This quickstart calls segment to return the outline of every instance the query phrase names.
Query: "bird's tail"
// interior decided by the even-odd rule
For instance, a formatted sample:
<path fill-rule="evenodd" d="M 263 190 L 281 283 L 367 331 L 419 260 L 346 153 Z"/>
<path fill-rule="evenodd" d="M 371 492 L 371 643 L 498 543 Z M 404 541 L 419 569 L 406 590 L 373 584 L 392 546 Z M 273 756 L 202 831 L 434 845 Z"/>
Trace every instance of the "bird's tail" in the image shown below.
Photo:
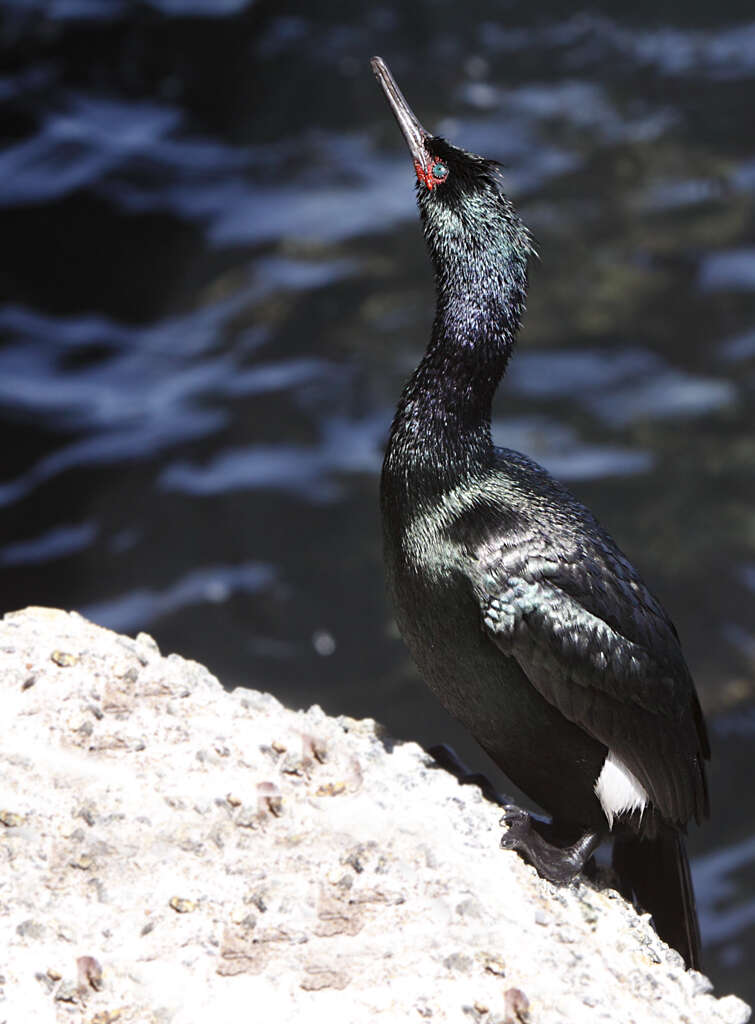
<path fill-rule="evenodd" d="M 647 839 L 625 834 L 616 837 L 613 854 L 613 866 L 619 878 L 620 888 L 623 894 L 651 914 L 656 931 L 665 942 L 680 952 L 688 968 L 699 970 L 701 962 L 700 935 L 695 899 L 684 836 L 675 830 L 661 828 L 655 838 Z"/>

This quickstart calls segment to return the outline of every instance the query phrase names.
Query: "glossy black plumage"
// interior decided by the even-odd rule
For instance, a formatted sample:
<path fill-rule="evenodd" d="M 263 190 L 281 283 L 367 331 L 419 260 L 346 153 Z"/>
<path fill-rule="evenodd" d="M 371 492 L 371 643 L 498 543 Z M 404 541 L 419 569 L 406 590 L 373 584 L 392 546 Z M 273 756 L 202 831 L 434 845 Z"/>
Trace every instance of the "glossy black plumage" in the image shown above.
<path fill-rule="evenodd" d="M 525 305 L 530 238 L 501 187 L 497 165 L 425 133 L 410 111 L 382 61 L 372 62 L 410 147 L 415 164 L 420 215 L 435 273 L 437 306 L 431 339 L 423 359 L 405 387 L 393 422 L 382 474 L 381 497 L 387 577 L 399 628 L 424 677 L 444 705 L 458 717 L 512 780 L 554 817 L 554 835 L 582 838 L 558 871 L 559 851 L 512 818 L 511 841 L 551 877 L 567 878 L 611 828 L 618 836 L 617 869 L 627 890 L 647 901 L 661 933 L 695 966 L 699 960 L 699 936 L 682 832 L 691 817 L 699 821 L 709 812 L 704 763 L 710 752 L 697 695 L 671 620 L 614 542 L 579 501 L 527 456 L 493 446 L 490 433 L 490 405 L 512 350 Z M 646 795 L 646 807 L 608 816 L 595 788 L 610 751 Z"/>

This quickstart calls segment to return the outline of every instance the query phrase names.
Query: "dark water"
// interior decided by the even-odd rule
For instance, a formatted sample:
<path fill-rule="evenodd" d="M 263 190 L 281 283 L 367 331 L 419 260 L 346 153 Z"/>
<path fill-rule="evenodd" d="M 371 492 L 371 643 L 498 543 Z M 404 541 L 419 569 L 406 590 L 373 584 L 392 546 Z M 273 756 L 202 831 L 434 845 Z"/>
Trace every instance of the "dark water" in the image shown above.
<path fill-rule="evenodd" d="M 372 52 L 384 55 L 425 123 L 465 146 L 504 161 L 508 186 L 539 245 L 525 331 L 496 408 L 500 441 L 531 454 L 571 485 L 610 528 L 673 613 L 712 722 L 714 819 L 691 837 L 709 970 L 720 989 L 755 998 L 755 809 L 752 792 L 755 745 L 755 524 L 753 519 L 755 338 L 755 14 L 748 3 L 556 3 L 268 4 L 226 0 L 15 0 L 0 7 L 0 397 L 3 437 L 0 471 L 0 562 L 5 610 L 33 603 L 73 607 L 119 631 L 149 630 L 161 643 L 209 664 L 226 682 L 271 689 L 286 702 L 381 719 L 399 736 L 453 743 L 484 768 L 482 760 L 421 687 L 395 634 L 383 596 L 376 496 L 382 445 L 401 382 L 419 356 L 431 322 L 431 278 L 417 224 L 408 156 L 367 64 Z"/>

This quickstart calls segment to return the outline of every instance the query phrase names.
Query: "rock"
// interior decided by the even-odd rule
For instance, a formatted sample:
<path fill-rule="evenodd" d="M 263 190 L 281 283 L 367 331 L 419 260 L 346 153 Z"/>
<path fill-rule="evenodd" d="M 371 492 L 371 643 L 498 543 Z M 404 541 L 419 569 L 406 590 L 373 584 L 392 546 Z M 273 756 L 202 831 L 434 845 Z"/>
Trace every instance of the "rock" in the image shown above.
<path fill-rule="evenodd" d="M 560 890 L 543 881 L 514 854 L 499 850 L 499 809 L 437 767 L 415 743 L 392 743 L 373 722 L 329 717 L 318 707 L 291 712 L 269 695 L 240 689 L 229 694 L 205 668 L 174 655 L 164 658 L 149 636 L 120 637 L 70 612 L 29 608 L 6 616 L 0 624 L 0 680 L 3 721 L 0 768 L 4 782 L 0 820 L 0 947 L 3 951 L 0 1021 L 169 1021 L 174 1024 L 237 1019 L 240 1006 L 269 1022 L 327 1019 L 332 1024 L 384 1020 L 590 1022 L 621 1020 L 699 1024 L 746 1024 L 750 1009 L 734 996 L 715 999 L 705 978 L 687 973 L 650 928 L 616 893 L 585 882 Z"/>

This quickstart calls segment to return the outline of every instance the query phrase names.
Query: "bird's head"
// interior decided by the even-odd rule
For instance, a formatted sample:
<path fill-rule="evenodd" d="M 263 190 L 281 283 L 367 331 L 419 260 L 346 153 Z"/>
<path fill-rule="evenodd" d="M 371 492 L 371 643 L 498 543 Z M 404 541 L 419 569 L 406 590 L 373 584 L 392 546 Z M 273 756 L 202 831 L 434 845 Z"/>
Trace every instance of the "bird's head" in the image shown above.
<path fill-rule="evenodd" d="M 487 263 L 514 258 L 525 263 L 531 250 L 530 238 L 502 187 L 498 162 L 470 153 L 425 130 L 410 108 L 384 61 L 375 56 L 371 62 L 373 70 L 384 91 L 410 151 L 417 178 L 417 196 L 424 229 L 436 269 L 443 271 L 450 261 L 455 264 L 472 261 Z"/>

